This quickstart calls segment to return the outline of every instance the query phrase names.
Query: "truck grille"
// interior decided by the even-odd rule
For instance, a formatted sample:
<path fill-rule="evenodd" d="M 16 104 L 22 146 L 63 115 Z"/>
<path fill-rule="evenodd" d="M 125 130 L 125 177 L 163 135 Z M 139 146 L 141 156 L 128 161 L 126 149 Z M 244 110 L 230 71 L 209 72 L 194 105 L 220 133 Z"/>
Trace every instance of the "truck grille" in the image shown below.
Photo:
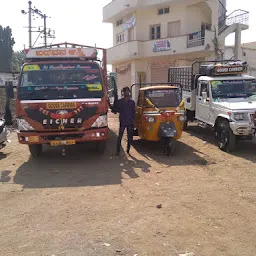
<path fill-rule="evenodd" d="M 57 140 L 66 140 L 79 139 L 83 137 L 85 135 L 83 134 L 65 134 L 61 135 L 53 135 L 43 136 L 43 139 L 46 140 L 50 141 Z"/>

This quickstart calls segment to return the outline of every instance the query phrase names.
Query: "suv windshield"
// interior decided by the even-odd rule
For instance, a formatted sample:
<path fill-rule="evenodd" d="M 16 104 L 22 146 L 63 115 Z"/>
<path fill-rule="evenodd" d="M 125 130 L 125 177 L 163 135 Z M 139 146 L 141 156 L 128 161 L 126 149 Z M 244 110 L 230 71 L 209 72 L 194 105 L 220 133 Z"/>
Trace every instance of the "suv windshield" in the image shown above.
<path fill-rule="evenodd" d="M 180 104 L 181 100 L 181 94 L 179 89 L 171 88 L 169 89 L 165 89 L 149 90 L 145 92 L 145 96 L 149 98 L 152 102 L 154 104 L 158 107 L 162 108 L 163 107 L 176 107 Z"/>
<path fill-rule="evenodd" d="M 28 64 L 23 67 L 20 84 L 18 91 L 18 95 L 21 100 L 60 99 L 85 98 L 99 98 L 103 97 L 103 91 L 102 78 L 99 66 L 95 63 L 68 63 L 63 64 L 57 63 L 53 63 L 49 64 Z"/>
<path fill-rule="evenodd" d="M 256 94 L 256 80 L 225 80 L 227 81 L 221 80 L 223 81 L 213 81 L 211 82 L 212 94 L 213 98 L 236 98 L 241 97 L 245 98 L 250 97 L 255 94 Z"/>

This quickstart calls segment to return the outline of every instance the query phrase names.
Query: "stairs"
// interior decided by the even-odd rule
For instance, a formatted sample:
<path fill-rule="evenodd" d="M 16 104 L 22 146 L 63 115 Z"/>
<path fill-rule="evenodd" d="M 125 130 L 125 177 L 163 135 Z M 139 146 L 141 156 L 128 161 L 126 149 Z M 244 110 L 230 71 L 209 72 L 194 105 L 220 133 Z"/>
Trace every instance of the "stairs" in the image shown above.
<path fill-rule="evenodd" d="M 232 12 L 232 13 L 227 16 L 225 14 L 219 18 L 219 29 L 218 34 L 223 38 L 225 38 L 236 30 L 237 24 L 241 24 L 241 29 L 244 30 L 248 29 L 249 28 L 248 24 L 249 20 L 249 13 L 250 12 L 239 9 Z"/>

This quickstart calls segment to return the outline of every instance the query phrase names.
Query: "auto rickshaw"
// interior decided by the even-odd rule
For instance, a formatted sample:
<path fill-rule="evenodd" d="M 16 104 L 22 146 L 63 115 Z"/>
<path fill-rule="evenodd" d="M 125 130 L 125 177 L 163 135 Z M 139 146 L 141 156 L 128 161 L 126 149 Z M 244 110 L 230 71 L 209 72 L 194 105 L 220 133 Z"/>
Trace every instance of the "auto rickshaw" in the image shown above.
<path fill-rule="evenodd" d="M 138 99 L 136 109 L 136 114 L 134 128 L 134 135 L 139 137 L 144 140 L 154 142 L 163 141 L 165 146 L 165 153 L 168 157 L 175 153 L 176 145 L 176 141 L 181 138 L 185 120 L 184 109 L 185 107 L 182 98 L 182 90 L 180 84 L 160 83 L 144 83 L 142 84 L 133 84 L 132 87 L 136 86 L 140 86 Z"/>

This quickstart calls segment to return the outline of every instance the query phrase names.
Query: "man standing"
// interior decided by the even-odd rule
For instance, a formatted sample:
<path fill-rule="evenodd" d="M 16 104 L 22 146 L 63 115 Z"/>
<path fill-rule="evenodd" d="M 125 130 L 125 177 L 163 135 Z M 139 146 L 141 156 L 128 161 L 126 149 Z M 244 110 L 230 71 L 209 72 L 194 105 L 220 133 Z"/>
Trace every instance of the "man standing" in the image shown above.
<path fill-rule="evenodd" d="M 122 139 L 125 129 L 127 130 L 127 140 L 128 138 L 127 147 L 127 153 L 130 154 L 130 148 L 132 140 L 133 132 L 133 125 L 135 117 L 135 103 L 131 98 L 131 92 L 129 88 L 130 87 L 126 87 L 122 89 L 123 98 L 114 103 L 114 107 L 113 112 L 118 112 L 119 114 L 119 120 L 120 124 L 119 133 L 117 144 L 117 151 L 116 155 L 118 156 L 120 153 L 121 147 L 121 143 Z"/>

